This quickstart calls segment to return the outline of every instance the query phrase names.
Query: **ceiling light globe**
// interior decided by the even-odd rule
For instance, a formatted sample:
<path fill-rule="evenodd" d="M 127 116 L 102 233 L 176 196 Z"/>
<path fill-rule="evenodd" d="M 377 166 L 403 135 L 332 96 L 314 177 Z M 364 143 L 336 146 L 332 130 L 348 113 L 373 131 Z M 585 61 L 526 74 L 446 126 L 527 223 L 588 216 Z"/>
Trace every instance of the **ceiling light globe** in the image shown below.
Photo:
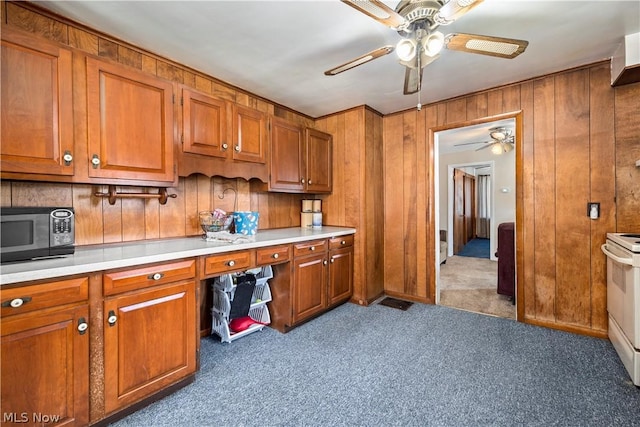
<path fill-rule="evenodd" d="M 426 55 L 433 57 L 439 53 L 442 49 L 444 45 L 444 36 L 440 31 L 435 31 L 428 35 L 423 41 L 423 48 Z"/>
<path fill-rule="evenodd" d="M 509 143 L 503 143 L 503 148 L 505 153 L 512 151 L 513 147 L 513 145 Z"/>
<path fill-rule="evenodd" d="M 503 153 L 503 149 L 501 145 L 502 144 L 494 144 L 491 148 L 491 152 L 496 155 L 500 155 Z"/>
<path fill-rule="evenodd" d="M 400 60 L 404 61 L 408 61 L 414 58 L 416 54 L 416 45 L 414 41 L 409 39 L 403 39 L 398 42 L 396 48 L 396 52 Z"/>

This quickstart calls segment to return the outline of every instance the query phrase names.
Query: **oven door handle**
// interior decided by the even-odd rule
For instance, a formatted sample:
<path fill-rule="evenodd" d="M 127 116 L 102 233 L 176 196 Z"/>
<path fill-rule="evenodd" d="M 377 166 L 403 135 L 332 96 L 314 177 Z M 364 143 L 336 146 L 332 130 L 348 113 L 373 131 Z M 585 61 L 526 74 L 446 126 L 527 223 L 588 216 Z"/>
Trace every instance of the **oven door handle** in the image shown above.
<path fill-rule="evenodd" d="M 628 265 L 632 265 L 632 260 L 629 258 L 621 258 L 617 256 L 608 250 L 606 244 L 603 244 L 601 247 L 602 252 L 607 256 L 617 262 L 620 263 Z"/>

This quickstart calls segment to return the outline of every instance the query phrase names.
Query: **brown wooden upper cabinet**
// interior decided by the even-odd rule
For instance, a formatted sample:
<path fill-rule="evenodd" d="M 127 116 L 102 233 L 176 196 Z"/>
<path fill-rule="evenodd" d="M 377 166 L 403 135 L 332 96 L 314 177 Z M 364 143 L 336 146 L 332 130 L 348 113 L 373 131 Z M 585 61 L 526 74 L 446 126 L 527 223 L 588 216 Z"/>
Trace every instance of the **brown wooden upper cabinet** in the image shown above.
<path fill-rule="evenodd" d="M 228 157 L 230 145 L 230 138 L 228 134 L 229 127 L 227 121 L 229 115 L 227 111 L 228 107 L 227 101 L 185 88 L 182 91 L 182 152 L 222 158 Z"/>
<path fill-rule="evenodd" d="M 72 88 L 72 52 L 53 43 L 3 27 L 2 32 L 1 70 L 1 131 L 0 148 L 2 176 L 10 178 L 21 178 L 15 174 L 45 174 L 70 176 L 74 174 L 74 156 Z M 24 175 L 23 179 L 33 179 L 31 175 Z"/>
<path fill-rule="evenodd" d="M 267 117 L 265 113 L 218 98 L 183 86 L 181 101 L 182 106 L 181 129 L 182 147 L 178 156 L 179 176 L 188 176 L 194 173 L 199 173 L 209 176 L 223 176 L 229 178 L 241 177 L 246 179 L 257 178 L 264 182 L 268 179 L 267 157 L 268 147 Z"/>
<path fill-rule="evenodd" d="M 267 114 L 254 109 L 240 105 L 234 104 L 232 108 L 232 145 L 233 143 L 232 158 L 235 160 L 264 164 L 266 161 L 266 148 L 268 139 L 267 124 Z"/>
<path fill-rule="evenodd" d="M 132 185 L 141 181 L 154 182 L 158 185 L 175 185 L 177 181 L 174 156 L 174 134 L 173 87 L 172 83 L 118 64 L 104 61 L 91 57 L 86 57 L 88 149 L 89 178 L 118 179 L 121 183 L 129 180 Z"/>
<path fill-rule="evenodd" d="M 296 193 L 330 193 L 332 189 L 332 136 L 328 134 L 309 128 L 305 129 L 299 125 L 274 117 L 271 123 L 271 162 L 269 186 L 269 191 L 276 191 Z"/>

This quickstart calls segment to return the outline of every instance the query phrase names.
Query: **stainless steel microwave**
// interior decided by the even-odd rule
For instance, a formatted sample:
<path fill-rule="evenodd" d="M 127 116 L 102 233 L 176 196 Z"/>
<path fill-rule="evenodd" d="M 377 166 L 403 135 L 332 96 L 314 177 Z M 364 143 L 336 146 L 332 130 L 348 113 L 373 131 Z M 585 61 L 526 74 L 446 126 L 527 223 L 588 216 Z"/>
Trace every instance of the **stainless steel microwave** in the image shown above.
<path fill-rule="evenodd" d="M 63 256 L 73 254 L 75 250 L 75 217 L 73 208 L 47 207 L 1 207 L 0 212 L 0 259 L 2 263 Z"/>

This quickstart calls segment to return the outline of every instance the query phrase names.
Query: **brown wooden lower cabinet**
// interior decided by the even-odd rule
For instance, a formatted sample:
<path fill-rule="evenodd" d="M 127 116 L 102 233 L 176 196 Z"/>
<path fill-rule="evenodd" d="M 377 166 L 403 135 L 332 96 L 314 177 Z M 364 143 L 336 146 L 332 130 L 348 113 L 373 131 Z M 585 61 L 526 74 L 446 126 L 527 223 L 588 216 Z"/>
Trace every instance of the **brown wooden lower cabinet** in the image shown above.
<path fill-rule="evenodd" d="M 3 424 L 18 423 L 28 425 L 56 424 L 62 426 L 86 426 L 89 422 L 89 402 L 87 398 L 89 385 L 89 320 L 87 278 L 66 280 L 2 290 L 1 373 L 1 394 L 0 398 Z M 67 296 L 72 303 L 61 303 L 60 298 Z"/>
<path fill-rule="evenodd" d="M 293 262 L 293 274 L 292 293 L 293 297 L 292 304 L 292 322 L 294 324 L 318 314 L 326 309 L 327 305 L 326 279 L 327 275 L 327 254 L 325 250 L 324 252 L 316 253 L 302 257 L 295 258 Z"/>
<path fill-rule="evenodd" d="M 197 334 L 195 278 L 150 287 L 146 282 L 156 280 L 161 283 L 164 277 L 170 276 L 171 269 L 164 269 L 160 264 L 155 272 L 143 267 L 141 277 L 142 289 L 106 298 L 104 304 L 105 410 L 107 414 L 116 411 L 159 391 L 196 371 L 196 346 Z M 195 260 L 190 260 L 172 264 L 183 270 L 183 264 L 192 265 L 195 276 Z M 131 270 L 127 277 L 136 277 L 136 270 Z M 104 282 L 109 283 L 107 272 Z"/>

